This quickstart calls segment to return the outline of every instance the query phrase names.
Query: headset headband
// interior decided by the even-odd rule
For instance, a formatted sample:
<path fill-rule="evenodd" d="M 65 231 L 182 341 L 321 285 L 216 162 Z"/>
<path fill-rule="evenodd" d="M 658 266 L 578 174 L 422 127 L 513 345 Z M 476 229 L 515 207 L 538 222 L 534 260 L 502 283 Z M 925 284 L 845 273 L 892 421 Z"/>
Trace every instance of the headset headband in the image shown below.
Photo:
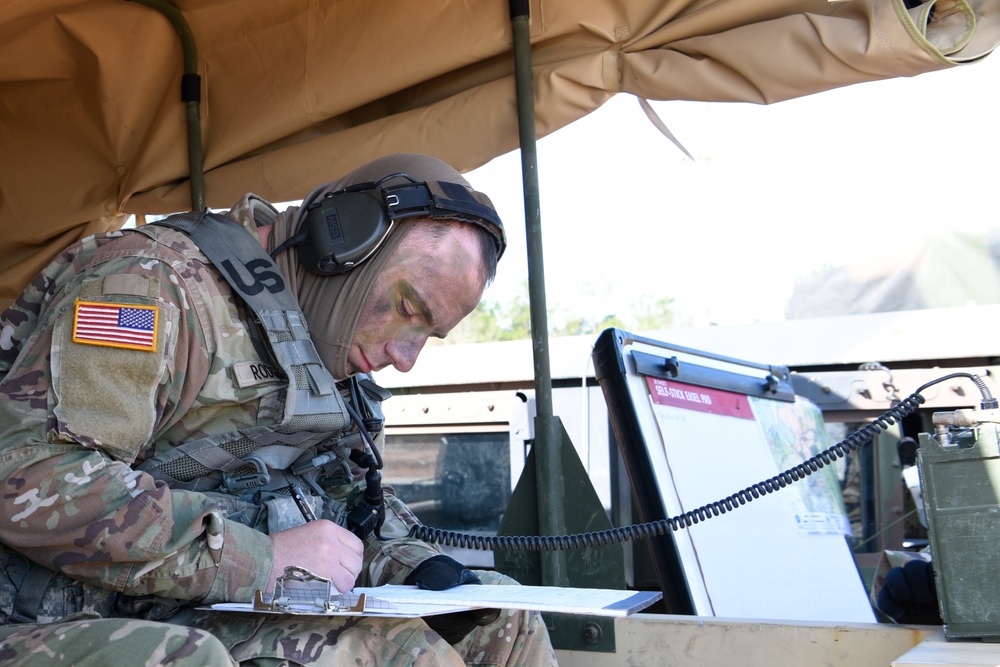
<path fill-rule="evenodd" d="M 373 188 L 381 191 L 390 219 L 394 220 L 417 216 L 428 216 L 435 219 L 454 219 L 477 225 L 490 233 L 497 247 L 498 257 L 502 255 L 507 244 L 502 223 L 492 207 L 482 203 L 476 198 L 476 194 L 461 185 L 445 181 L 431 181 L 423 183 L 409 183 Z"/>
<path fill-rule="evenodd" d="M 340 191 L 329 193 L 308 206 L 308 212 L 299 231 L 272 253 L 276 254 L 289 245 L 297 245 L 300 262 L 309 270 L 320 275 L 334 275 L 351 270 L 371 257 L 383 243 L 395 221 L 404 218 L 422 216 L 438 219 L 451 219 L 473 224 L 487 231 L 495 243 L 499 258 L 505 250 L 506 240 L 502 223 L 486 196 L 459 184 L 446 181 L 418 182 L 404 174 L 392 174 L 375 183 L 361 183 Z M 408 182 L 384 186 L 380 184 L 396 178 L 405 178 Z"/>

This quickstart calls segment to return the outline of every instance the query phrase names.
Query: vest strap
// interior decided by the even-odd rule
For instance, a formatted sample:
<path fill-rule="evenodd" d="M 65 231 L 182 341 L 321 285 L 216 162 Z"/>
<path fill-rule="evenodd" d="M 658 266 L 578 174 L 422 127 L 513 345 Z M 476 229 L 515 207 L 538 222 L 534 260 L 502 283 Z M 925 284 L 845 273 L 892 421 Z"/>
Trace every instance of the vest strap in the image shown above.
<path fill-rule="evenodd" d="M 191 212 L 172 216 L 150 224 L 171 228 L 188 235 L 219 271 L 255 316 L 277 363 L 288 380 L 282 422 L 276 427 L 254 427 L 184 443 L 146 461 L 139 468 L 177 488 L 202 491 L 224 489 L 236 492 L 273 487 L 285 477 L 274 472 L 287 470 L 302 458 L 313 458 L 319 446 L 331 446 L 350 434 L 351 420 L 336 382 L 324 365 L 309 334 L 308 325 L 280 270 L 253 235 L 231 218 L 219 214 Z"/>

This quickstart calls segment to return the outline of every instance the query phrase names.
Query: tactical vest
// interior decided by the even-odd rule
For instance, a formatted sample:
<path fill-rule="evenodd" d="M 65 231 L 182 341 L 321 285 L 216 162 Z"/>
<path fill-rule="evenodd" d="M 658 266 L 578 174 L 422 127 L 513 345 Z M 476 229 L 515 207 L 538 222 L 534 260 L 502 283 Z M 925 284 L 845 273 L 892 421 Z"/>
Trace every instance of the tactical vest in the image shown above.
<path fill-rule="evenodd" d="M 188 235 L 215 266 L 256 317 L 251 324 L 264 335 L 274 362 L 280 367 L 288 380 L 282 421 L 279 425 L 253 427 L 185 443 L 143 462 L 138 468 L 178 489 L 231 494 L 249 501 L 260 498 L 260 492 L 284 489 L 300 480 L 321 495 L 325 495 L 316 479 L 321 476 L 351 481 L 349 460 L 352 450 L 364 450 L 365 442 L 382 428 L 381 402 L 389 395 L 366 376 L 342 382 L 350 401 L 346 402 L 315 348 L 304 317 L 281 272 L 257 240 L 243 226 L 228 217 L 210 213 L 184 213 L 151 224 L 155 226 L 168 227 Z M 149 225 L 138 230 L 155 238 L 157 230 Z"/>

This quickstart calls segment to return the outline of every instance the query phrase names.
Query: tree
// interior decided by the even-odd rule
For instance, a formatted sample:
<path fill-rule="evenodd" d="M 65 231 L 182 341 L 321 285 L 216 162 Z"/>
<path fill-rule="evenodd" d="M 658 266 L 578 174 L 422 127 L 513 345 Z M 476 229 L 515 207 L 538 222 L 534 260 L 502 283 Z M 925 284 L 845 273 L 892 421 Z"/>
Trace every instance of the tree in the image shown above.
<path fill-rule="evenodd" d="M 643 331 L 669 328 L 674 322 L 673 299 L 669 297 L 656 298 L 648 295 L 643 295 L 632 304 L 631 313 L 623 319 L 616 314 L 596 314 L 576 311 L 557 306 L 549 309 L 549 334 L 553 336 L 595 335 L 607 328 L 614 327 Z M 487 298 L 447 336 L 444 343 L 470 343 L 496 341 L 519 340 L 531 338 L 530 311 L 526 283 L 523 291 L 506 304 Z"/>
<path fill-rule="evenodd" d="M 513 300 L 505 304 L 485 298 L 471 314 L 452 330 L 443 342 L 456 344 L 495 341 L 518 340 L 530 338 L 530 318 L 529 303 L 526 295 L 518 295 Z"/>
<path fill-rule="evenodd" d="M 658 299 L 648 295 L 641 295 L 638 304 L 633 306 L 634 329 L 638 331 L 647 331 L 670 328 L 674 325 L 673 298 L 667 297 L 662 297 Z"/>

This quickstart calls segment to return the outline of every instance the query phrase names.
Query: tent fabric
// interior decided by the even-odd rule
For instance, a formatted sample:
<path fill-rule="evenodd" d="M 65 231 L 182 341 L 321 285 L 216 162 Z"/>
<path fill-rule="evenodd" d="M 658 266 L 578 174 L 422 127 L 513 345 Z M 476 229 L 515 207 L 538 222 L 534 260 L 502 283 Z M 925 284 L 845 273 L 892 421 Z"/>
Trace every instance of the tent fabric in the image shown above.
<path fill-rule="evenodd" d="M 227 207 L 248 191 L 273 201 L 297 200 L 318 183 L 334 179 L 362 163 L 393 152 L 427 152 L 466 172 L 518 146 L 511 25 L 507 0 L 452 1 L 439 3 L 363 0 L 175 0 L 193 34 L 201 83 L 200 117 L 208 207 Z M 52 256 L 82 235 L 120 227 L 128 213 L 162 214 L 191 208 L 185 107 L 179 96 L 184 57 L 177 31 L 151 4 L 168 0 L 8 0 L 0 5 L 0 208 L 0 307 L 8 303 Z M 859 82 L 919 74 L 971 61 L 993 50 L 996 0 L 935 0 L 933 16 L 920 7 L 907 9 L 902 0 L 634 0 L 529 0 L 537 134 L 542 137 L 593 111 L 615 94 L 627 93 L 654 100 L 744 101 L 766 104 Z"/>

